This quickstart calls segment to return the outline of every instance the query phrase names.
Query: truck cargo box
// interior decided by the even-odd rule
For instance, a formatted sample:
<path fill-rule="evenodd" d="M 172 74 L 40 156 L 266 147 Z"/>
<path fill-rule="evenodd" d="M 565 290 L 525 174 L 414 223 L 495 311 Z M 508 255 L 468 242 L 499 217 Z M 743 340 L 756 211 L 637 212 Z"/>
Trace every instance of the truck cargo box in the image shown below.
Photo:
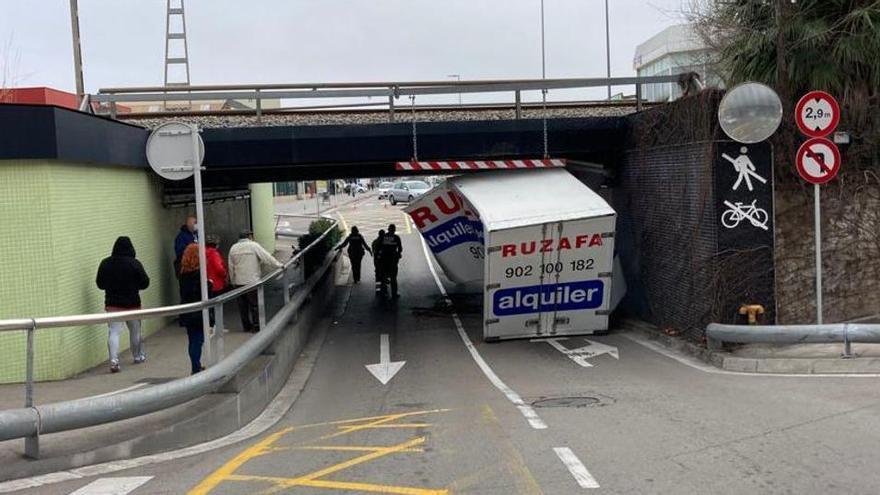
<path fill-rule="evenodd" d="M 601 197 L 563 169 L 546 170 L 496 171 L 454 177 L 406 209 L 442 267 L 453 281 L 482 280 L 484 305 L 484 339 L 490 340 L 594 333 L 607 330 L 612 297 L 611 286 L 613 268 L 616 213 Z M 459 235 L 459 252 L 449 253 L 450 247 L 437 250 L 454 242 L 449 235 L 438 238 L 437 233 L 451 233 L 456 218 L 469 221 L 479 235 Z M 483 244 L 482 256 L 473 255 L 473 247 Z M 447 217 L 438 216 L 446 211 Z"/>

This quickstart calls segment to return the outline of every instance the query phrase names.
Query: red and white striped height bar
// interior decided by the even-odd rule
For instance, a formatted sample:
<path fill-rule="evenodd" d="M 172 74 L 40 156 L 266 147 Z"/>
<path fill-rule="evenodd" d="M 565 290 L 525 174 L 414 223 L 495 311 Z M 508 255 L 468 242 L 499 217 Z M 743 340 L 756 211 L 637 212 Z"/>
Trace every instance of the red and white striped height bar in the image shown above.
<path fill-rule="evenodd" d="M 528 159 L 524 160 L 500 160 L 478 161 L 418 161 L 396 162 L 396 170 L 403 171 L 455 171 L 478 170 L 515 169 L 557 168 L 566 166 L 566 160 L 562 159 Z"/>

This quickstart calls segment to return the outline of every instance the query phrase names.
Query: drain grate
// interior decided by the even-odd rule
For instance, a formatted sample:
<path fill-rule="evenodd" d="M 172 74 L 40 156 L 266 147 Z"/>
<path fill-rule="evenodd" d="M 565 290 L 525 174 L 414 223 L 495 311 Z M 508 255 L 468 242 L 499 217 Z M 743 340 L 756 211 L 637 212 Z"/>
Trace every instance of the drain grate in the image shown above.
<path fill-rule="evenodd" d="M 599 405 L 602 405 L 602 400 L 595 397 L 584 396 L 580 397 L 568 397 L 548 398 L 542 399 L 532 402 L 532 406 L 538 408 L 581 408 Z"/>

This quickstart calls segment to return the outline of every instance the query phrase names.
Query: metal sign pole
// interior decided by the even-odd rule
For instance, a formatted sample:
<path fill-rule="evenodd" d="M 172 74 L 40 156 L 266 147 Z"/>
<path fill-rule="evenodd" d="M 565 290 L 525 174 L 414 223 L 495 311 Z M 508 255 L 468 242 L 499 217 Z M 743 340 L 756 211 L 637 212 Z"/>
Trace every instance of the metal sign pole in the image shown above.
<path fill-rule="evenodd" d="M 206 260 L 205 244 L 206 240 L 206 233 L 201 177 L 201 165 L 198 158 L 200 154 L 199 131 L 197 125 L 191 125 L 191 135 L 193 150 L 193 164 L 197 223 L 199 240 L 198 247 L 201 294 L 202 301 L 208 300 L 209 296 L 207 283 Z M 213 356 L 211 345 L 213 334 L 210 325 L 209 309 L 202 309 L 203 330 L 205 335 L 205 343 L 204 348 L 207 362 L 213 364 Z"/>
<path fill-rule="evenodd" d="M 822 265 L 821 242 L 821 203 L 820 196 L 821 186 L 818 184 L 814 184 L 814 213 L 815 235 L 815 254 L 816 276 L 816 300 L 817 324 L 823 324 L 823 300 Z"/>

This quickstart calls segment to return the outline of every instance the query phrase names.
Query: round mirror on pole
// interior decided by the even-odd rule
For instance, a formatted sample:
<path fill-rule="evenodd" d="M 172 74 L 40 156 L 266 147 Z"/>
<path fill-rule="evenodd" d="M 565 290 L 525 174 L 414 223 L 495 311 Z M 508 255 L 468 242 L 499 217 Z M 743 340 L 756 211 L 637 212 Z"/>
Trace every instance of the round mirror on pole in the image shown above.
<path fill-rule="evenodd" d="M 776 132 L 782 120 L 783 112 L 781 100 L 775 91 L 767 85 L 753 82 L 745 82 L 727 91 L 719 106 L 718 119 L 722 129 L 728 137 L 737 142 L 747 144 L 752 144 L 764 141 Z"/>

